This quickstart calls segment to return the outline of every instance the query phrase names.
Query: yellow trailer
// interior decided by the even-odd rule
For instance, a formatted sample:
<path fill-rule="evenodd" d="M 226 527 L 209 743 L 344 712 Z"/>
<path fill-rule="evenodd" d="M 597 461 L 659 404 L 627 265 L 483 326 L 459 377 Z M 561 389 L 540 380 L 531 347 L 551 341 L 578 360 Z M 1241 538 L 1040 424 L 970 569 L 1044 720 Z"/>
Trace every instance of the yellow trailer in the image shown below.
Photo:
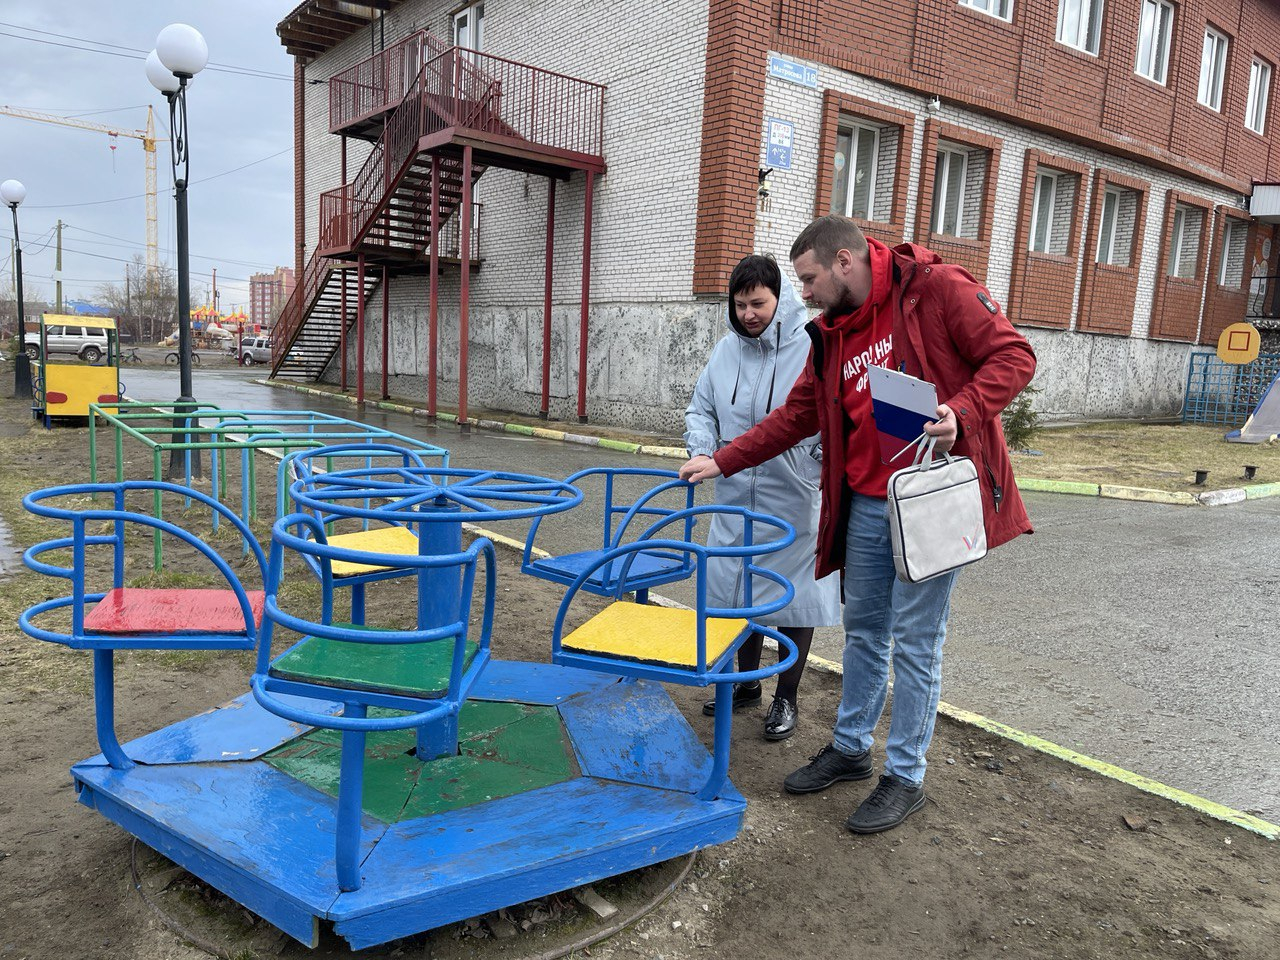
<path fill-rule="evenodd" d="M 41 316 L 38 357 L 32 363 L 34 394 L 33 412 L 49 427 L 53 418 L 88 417 L 90 403 L 107 404 L 119 400 L 119 357 L 116 324 L 112 318 L 51 314 Z"/>

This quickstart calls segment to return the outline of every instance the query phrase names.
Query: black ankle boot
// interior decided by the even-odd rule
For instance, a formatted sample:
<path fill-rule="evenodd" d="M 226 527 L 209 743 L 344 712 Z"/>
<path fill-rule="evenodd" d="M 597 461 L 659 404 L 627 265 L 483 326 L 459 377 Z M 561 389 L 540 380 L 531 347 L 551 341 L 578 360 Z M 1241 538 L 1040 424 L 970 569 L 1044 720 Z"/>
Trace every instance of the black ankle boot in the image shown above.
<path fill-rule="evenodd" d="M 761 684 L 757 681 L 748 684 L 738 683 L 734 684 L 732 699 L 732 710 L 736 712 L 742 709 L 759 703 L 762 699 Z M 714 716 L 715 712 L 715 697 L 703 703 L 703 715 Z"/>

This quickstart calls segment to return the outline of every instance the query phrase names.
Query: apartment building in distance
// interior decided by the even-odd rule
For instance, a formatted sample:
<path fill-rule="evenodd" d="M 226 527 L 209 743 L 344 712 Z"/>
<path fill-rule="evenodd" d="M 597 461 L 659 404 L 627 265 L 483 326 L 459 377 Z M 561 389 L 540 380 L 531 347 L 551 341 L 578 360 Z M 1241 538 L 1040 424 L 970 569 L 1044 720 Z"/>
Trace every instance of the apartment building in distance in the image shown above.
<path fill-rule="evenodd" d="M 293 267 L 276 267 L 272 273 L 259 273 L 251 275 L 249 293 L 249 313 L 250 321 L 256 329 L 269 328 L 293 292 L 295 284 L 295 271 Z"/>

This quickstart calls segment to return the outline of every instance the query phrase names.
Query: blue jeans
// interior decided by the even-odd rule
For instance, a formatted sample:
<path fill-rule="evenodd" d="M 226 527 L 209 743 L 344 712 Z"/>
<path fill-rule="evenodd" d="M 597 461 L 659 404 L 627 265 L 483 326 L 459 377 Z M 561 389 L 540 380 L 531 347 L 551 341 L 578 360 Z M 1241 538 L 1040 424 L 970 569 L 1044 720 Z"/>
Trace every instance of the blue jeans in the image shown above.
<path fill-rule="evenodd" d="M 923 782 L 927 750 L 933 733 L 940 692 L 942 649 L 956 571 L 914 585 L 895 579 L 886 500 L 854 494 L 847 531 L 844 597 L 845 648 L 843 658 L 843 692 L 834 734 L 834 745 L 845 754 L 857 754 L 872 748 L 873 732 L 885 707 L 891 656 L 894 669 L 894 700 L 886 750 L 885 773 L 917 786 Z"/>

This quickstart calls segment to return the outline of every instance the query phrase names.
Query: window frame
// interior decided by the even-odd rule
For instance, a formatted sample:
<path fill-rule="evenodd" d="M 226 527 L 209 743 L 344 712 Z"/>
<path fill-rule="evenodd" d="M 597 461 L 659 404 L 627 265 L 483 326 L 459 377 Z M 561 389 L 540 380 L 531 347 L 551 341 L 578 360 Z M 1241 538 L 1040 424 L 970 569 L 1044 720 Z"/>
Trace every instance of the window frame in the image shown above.
<path fill-rule="evenodd" d="M 478 53 L 483 52 L 485 0 L 480 0 L 455 11 L 451 17 L 453 45 Z M 459 22 L 465 20 L 469 38 L 475 42 L 465 45 L 459 42 Z"/>
<path fill-rule="evenodd" d="M 1013 0 L 958 0 L 959 5 L 997 20 L 1008 23 L 1012 23 L 1013 13 Z M 1001 8 L 1004 12 L 997 12 Z"/>
<path fill-rule="evenodd" d="M 935 179 L 933 205 L 930 230 L 932 234 L 963 239 L 962 231 L 965 222 L 966 192 L 965 188 L 968 174 L 968 151 L 947 145 L 937 147 L 935 159 Z M 957 157 L 960 161 L 959 194 L 956 207 L 955 226 L 954 233 L 944 230 L 946 219 L 946 199 L 947 193 L 946 182 L 951 170 L 951 164 Z M 940 198 L 939 191 L 940 185 L 942 193 Z M 942 175 L 945 169 L 947 176 Z"/>
<path fill-rule="evenodd" d="M 1032 221 L 1028 253 L 1050 254 L 1053 238 L 1053 223 L 1058 197 L 1059 180 L 1062 174 L 1049 169 L 1037 169 L 1034 189 Z M 1047 212 L 1042 205 L 1042 184 L 1050 183 L 1048 207 Z M 1043 227 L 1043 247 L 1036 245 Z"/>
<path fill-rule="evenodd" d="M 1269 105 L 1269 93 L 1273 71 L 1270 63 L 1254 55 L 1251 62 L 1249 88 L 1244 121 L 1246 129 L 1259 135 L 1265 135 L 1267 110 Z"/>
<path fill-rule="evenodd" d="M 1174 217 L 1170 238 L 1168 255 L 1165 267 L 1165 274 L 1167 278 L 1178 279 L 1188 279 L 1181 277 L 1181 269 L 1183 260 L 1186 235 L 1186 221 L 1190 208 L 1185 204 L 1175 201 L 1174 208 Z"/>
<path fill-rule="evenodd" d="M 1138 42 L 1134 70 L 1137 75 L 1161 86 L 1167 86 L 1168 72 L 1172 44 L 1175 7 L 1167 0 L 1142 0 L 1138 32 Z M 1159 76 L 1146 72 L 1143 68 L 1143 49 L 1144 42 L 1150 43 L 1148 59 L 1151 67 L 1159 66 Z M 1153 15 L 1150 38 L 1143 38 L 1149 12 Z M 1157 36 L 1163 26 L 1162 36 Z"/>
<path fill-rule="evenodd" d="M 1105 0 L 1074 0 L 1076 5 L 1075 41 L 1065 39 L 1064 32 L 1067 4 L 1073 0 L 1059 0 L 1055 38 L 1057 42 L 1069 48 L 1094 57 L 1099 56 L 1100 51 L 1102 22 L 1105 12 Z M 1078 42 L 1083 34 L 1083 43 Z"/>
<path fill-rule="evenodd" d="M 837 125 L 837 144 L 842 134 L 850 134 L 850 148 L 846 157 L 844 176 L 845 193 L 844 216 L 874 222 L 880 166 L 879 159 L 882 128 L 857 118 L 849 117 L 839 121 Z M 869 135 L 873 138 L 867 192 L 867 208 L 865 217 L 858 217 L 853 213 L 857 149 L 861 135 Z"/>
<path fill-rule="evenodd" d="M 1098 243 L 1095 252 L 1095 263 L 1111 266 L 1120 266 L 1115 261 L 1115 242 L 1119 224 L 1119 217 L 1123 196 L 1122 189 L 1109 184 L 1104 187 L 1099 223 Z M 1111 220 L 1109 229 L 1107 222 L 1108 201 L 1111 201 Z M 1105 260 L 1101 254 L 1105 236 L 1106 254 Z"/>
<path fill-rule="evenodd" d="M 1220 240 L 1218 272 L 1217 283 L 1218 287 L 1227 287 L 1227 269 L 1232 240 L 1236 230 L 1246 230 L 1245 242 L 1247 245 L 1247 237 L 1248 223 L 1235 217 L 1224 216 L 1222 234 Z M 1230 289 L 1238 289 L 1243 287 L 1245 270 L 1242 266 L 1241 277 L 1239 282 L 1231 286 Z"/>
<path fill-rule="evenodd" d="M 1221 112 L 1224 94 L 1227 62 L 1230 50 L 1230 37 L 1211 25 L 1206 24 L 1202 46 L 1202 59 L 1197 94 L 1197 103 L 1216 112 Z"/>

